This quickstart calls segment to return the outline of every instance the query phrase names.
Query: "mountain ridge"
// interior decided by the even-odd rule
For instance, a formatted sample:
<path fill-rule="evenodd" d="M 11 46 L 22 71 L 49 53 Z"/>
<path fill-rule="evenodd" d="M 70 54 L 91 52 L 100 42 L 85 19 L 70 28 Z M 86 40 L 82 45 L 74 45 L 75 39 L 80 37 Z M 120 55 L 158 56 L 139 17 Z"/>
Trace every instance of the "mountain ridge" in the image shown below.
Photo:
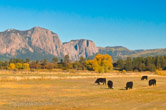
<path fill-rule="evenodd" d="M 28 57 L 29 55 L 34 53 L 34 56 L 32 55 L 30 56 L 37 58 L 35 55 L 39 55 L 39 57 L 43 54 L 47 54 L 53 57 L 54 56 L 59 57 L 57 58 L 62 58 L 66 55 L 69 55 L 71 60 L 80 60 L 78 59 L 82 56 L 87 58 L 87 57 L 92 55 L 98 52 L 97 48 L 94 42 L 90 40 L 83 39 L 77 40 L 72 40 L 68 42 L 64 43 L 62 43 L 62 42 L 57 34 L 47 29 L 38 27 L 37 27 L 30 28 L 32 29 L 22 31 L 14 29 L 9 29 L 3 32 L 0 32 L 0 55 L 3 56 L 5 56 L 4 55 L 12 58 L 15 57 L 21 57 L 23 56 Z M 35 58 L 30 58 L 33 59 Z"/>
<path fill-rule="evenodd" d="M 166 48 L 156 49 L 149 49 L 145 50 L 143 49 L 135 50 L 131 50 L 125 47 L 121 46 L 117 46 L 97 47 L 93 41 L 92 40 L 84 39 L 80 39 L 72 40 L 68 42 L 62 42 L 59 37 L 58 34 L 47 29 L 40 27 L 36 26 L 28 30 L 7 29 L 6 31 L 0 32 L 0 57 L 1 59 L 5 58 L 22 58 L 24 59 L 30 57 L 30 59 L 35 60 L 41 60 L 45 58 L 49 59 L 50 60 L 55 56 L 59 58 L 59 59 L 63 59 L 65 55 L 69 55 L 70 59 L 70 60 L 74 61 L 78 60 L 82 56 L 86 58 L 93 58 L 96 54 L 100 53 L 101 54 L 107 54 L 111 55 L 114 60 L 116 60 L 119 58 L 123 58 L 123 59 L 129 56 L 132 57 L 136 57 L 143 56 L 143 57 L 147 56 L 162 55 L 166 55 Z"/>

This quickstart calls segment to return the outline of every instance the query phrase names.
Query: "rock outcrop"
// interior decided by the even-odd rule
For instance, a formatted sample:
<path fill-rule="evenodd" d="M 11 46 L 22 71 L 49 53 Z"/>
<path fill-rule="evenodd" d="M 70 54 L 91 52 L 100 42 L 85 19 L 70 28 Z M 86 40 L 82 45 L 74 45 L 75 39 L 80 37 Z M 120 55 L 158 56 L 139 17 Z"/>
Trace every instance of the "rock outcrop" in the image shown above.
<path fill-rule="evenodd" d="M 40 55 L 44 55 L 45 54 L 58 57 L 58 58 L 62 58 L 66 55 L 69 55 L 71 60 L 77 60 L 82 56 L 86 58 L 95 54 L 99 51 L 98 50 L 94 42 L 89 40 L 82 40 L 84 39 L 78 40 L 73 40 L 69 42 L 63 44 L 56 33 L 54 33 L 49 30 L 43 28 L 37 27 L 32 28 L 32 29 L 24 31 L 14 30 L 16 29 L 10 29 L 3 32 L 0 32 L 0 55 L 5 55 L 11 57 L 15 57 L 20 56 L 18 57 L 24 58 L 29 57 L 29 54 L 31 54 L 31 57 L 40 58 Z M 39 56 L 34 56 L 37 55 Z M 35 58 L 30 58 L 33 59 Z"/>
<path fill-rule="evenodd" d="M 69 55 L 72 60 L 77 60 L 82 56 L 85 58 L 89 58 L 87 57 L 92 56 L 98 52 L 98 50 L 94 42 L 89 40 L 82 39 L 80 40 L 73 40 L 69 42 L 65 43 L 64 43 L 63 47 L 64 45 L 64 50 L 63 54 L 65 55 Z"/>

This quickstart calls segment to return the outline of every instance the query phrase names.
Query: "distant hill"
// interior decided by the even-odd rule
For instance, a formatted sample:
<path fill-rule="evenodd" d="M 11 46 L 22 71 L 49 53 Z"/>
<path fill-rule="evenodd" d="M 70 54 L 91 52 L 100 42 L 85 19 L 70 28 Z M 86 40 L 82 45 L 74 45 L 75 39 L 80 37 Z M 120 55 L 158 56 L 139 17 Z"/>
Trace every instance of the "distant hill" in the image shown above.
<path fill-rule="evenodd" d="M 134 54 L 128 55 L 131 57 L 137 57 L 142 56 L 140 57 L 153 56 L 162 56 L 166 55 L 166 48 L 162 48 L 164 49 L 156 49 L 146 50 L 139 52 L 138 52 Z"/>
<path fill-rule="evenodd" d="M 142 57 L 151 56 L 155 56 L 159 55 L 157 56 L 162 56 L 166 55 L 166 48 L 160 49 L 142 50 L 144 49 L 140 50 L 130 50 L 125 47 L 120 46 L 117 46 L 113 47 L 104 47 L 106 48 L 99 47 L 98 50 L 99 48 L 99 53 L 103 54 L 107 54 L 111 55 L 114 60 L 115 61 L 120 58 L 125 59 L 128 57 Z"/>
<path fill-rule="evenodd" d="M 45 58 L 49 59 L 47 60 L 52 60 L 53 57 L 58 57 L 59 59 L 64 58 L 65 55 L 69 55 L 70 59 L 70 60 L 74 61 L 78 60 L 82 56 L 86 58 L 94 58 L 96 54 L 100 53 L 101 54 L 110 54 L 115 62 L 118 58 L 122 58 L 124 59 L 129 56 L 132 57 L 137 57 L 142 56 L 142 57 L 159 55 L 166 55 L 166 49 L 162 49 L 142 50 L 130 50 L 125 47 L 120 46 L 110 47 L 96 47 L 95 43 L 93 41 L 84 39 L 72 40 L 68 42 L 62 43 L 58 35 L 55 33 L 47 29 L 39 27 L 34 27 L 34 28 L 27 30 L 23 31 L 14 29 L 9 29 L 3 32 L 0 32 L 0 60 L 6 60 L 12 58 L 19 58 L 24 59 L 29 58 L 32 60 L 42 60 Z"/>

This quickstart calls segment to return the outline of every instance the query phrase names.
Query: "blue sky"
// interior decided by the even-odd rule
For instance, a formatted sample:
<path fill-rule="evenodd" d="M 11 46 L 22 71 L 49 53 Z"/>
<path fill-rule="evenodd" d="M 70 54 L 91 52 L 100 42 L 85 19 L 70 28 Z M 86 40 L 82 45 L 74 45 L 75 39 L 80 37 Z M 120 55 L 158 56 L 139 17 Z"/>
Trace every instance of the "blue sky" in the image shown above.
<path fill-rule="evenodd" d="M 66 42 L 75 39 L 86 39 L 93 40 L 97 46 L 124 46 L 130 49 L 145 49 L 162 48 L 166 48 L 166 0 L 0 0 L 0 32 L 10 28 L 13 28 L 21 30 L 26 30 L 36 26 L 44 27 L 57 33 L 62 41 L 62 42 Z"/>

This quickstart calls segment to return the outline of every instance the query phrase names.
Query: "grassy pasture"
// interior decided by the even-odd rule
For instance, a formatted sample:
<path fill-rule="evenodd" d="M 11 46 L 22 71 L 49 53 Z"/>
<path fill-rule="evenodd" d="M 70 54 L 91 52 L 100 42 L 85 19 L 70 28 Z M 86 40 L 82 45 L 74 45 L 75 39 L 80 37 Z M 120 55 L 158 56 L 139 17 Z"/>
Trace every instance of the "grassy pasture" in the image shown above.
<path fill-rule="evenodd" d="M 157 76 L 153 75 L 149 77 L 150 79 L 154 78 L 157 79 L 157 87 L 148 87 L 148 81 L 140 81 L 141 75 L 115 75 L 107 77 L 108 76 L 102 76 L 107 78 L 107 80 L 111 79 L 114 83 L 114 90 L 108 89 L 107 85 L 94 85 L 95 77 L 80 78 L 82 77 L 72 79 L 68 78 L 60 79 L 39 79 L 33 80 L 35 79 L 27 80 L 0 80 L 0 110 L 22 110 L 26 109 L 33 110 L 43 110 L 76 109 L 80 110 L 83 109 L 94 110 L 92 109 L 98 110 L 102 109 L 103 110 L 107 109 L 118 110 L 130 110 L 128 109 L 137 110 L 165 110 L 166 106 L 166 76 Z M 134 81 L 134 89 L 126 91 L 124 87 L 127 81 Z M 4 75 L 0 76 L 4 78 Z"/>

